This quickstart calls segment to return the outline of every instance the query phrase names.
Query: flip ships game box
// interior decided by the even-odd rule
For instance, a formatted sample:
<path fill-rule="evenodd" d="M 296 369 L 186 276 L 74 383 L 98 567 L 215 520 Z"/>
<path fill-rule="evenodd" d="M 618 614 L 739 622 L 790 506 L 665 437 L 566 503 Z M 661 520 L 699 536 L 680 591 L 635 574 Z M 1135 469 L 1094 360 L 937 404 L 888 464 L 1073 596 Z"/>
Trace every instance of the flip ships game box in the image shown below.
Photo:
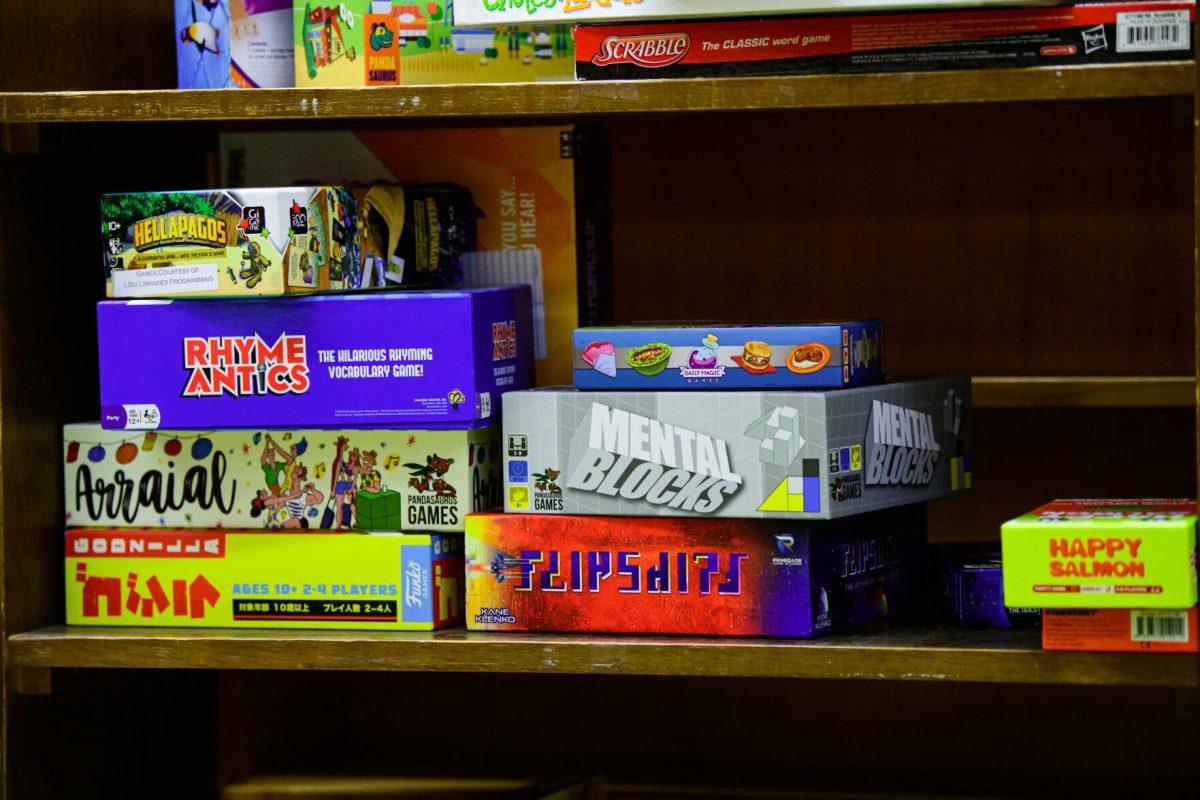
<path fill-rule="evenodd" d="M 779 523 L 760 520 L 676 520 L 661 518 L 547 517 L 505 514 L 472 515 L 467 518 L 467 621 L 471 629 L 791 637 L 813 637 L 900 610 L 916 592 L 922 574 L 925 537 L 923 505 L 867 514 L 850 521 Z"/>
<path fill-rule="evenodd" d="M 531 299 L 528 285 L 449 292 L 396 292 L 251 300 L 174 301 L 111 301 L 98 304 L 102 424 L 105 429 L 359 427 L 440 428 L 481 427 L 497 419 L 500 393 L 533 385 Z"/>
<path fill-rule="evenodd" d="M 431 630 L 462 622 L 463 563 L 461 534 L 351 534 L 324 532 L 238 532 L 215 530 L 105 530 L 80 528 L 66 530 L 65 546 L 66 620 L 68 625 L 183 627 Z"/>
<path fill-rule="evenodd" d="M 831 391 L 785 392 L 582 392 L 558 388 L 509 393 L 504 397 L 505 511 L 520 513 L 806 519 L 827 519 L 933 499 L 970 488 L 972 482 L 970 381 L 966 377 L 894 383 Z"/>

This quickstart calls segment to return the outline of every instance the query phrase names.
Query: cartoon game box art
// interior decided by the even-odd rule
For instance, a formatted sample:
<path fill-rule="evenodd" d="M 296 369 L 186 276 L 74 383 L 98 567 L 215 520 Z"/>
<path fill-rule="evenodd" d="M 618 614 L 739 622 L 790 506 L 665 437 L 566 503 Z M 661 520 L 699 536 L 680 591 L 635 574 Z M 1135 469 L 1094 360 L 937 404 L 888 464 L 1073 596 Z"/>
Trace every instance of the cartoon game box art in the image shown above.
<path fill-rule="evenodd" d="M 294 73 L 290 0 L 174 0 L 178 78 L 178 89 L 195 89 L 287 87 L 294 85 Z"/>

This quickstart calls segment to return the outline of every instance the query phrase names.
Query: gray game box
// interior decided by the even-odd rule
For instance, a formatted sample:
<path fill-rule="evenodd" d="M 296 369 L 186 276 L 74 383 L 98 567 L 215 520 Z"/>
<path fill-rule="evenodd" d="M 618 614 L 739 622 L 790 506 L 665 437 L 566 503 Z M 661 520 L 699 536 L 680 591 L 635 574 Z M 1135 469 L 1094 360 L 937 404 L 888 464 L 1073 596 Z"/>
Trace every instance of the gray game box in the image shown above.
<path fill-rule="evenodd" d="M 938 498 L 972 487 L 970 380 L 966 377 L 888 383 L 867 387 L 826 391 L 712 392 L 584 392 L 568 389 L 514 391 L 504 394 L 505 511 L 517 513 L 696 516 L 796 519 L 828 519 Z"/>

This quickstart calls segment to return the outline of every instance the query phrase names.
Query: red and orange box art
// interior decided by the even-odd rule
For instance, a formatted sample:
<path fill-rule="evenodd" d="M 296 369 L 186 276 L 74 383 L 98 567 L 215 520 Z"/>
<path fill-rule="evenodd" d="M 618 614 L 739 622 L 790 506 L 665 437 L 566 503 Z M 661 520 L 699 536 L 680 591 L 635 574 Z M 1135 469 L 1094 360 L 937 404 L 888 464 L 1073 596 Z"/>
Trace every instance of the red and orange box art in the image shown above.
<path fill-rule="evenodd" d="M 1043 616 L 1042 644 L 1044 649 L 1058 651 L 1200 653 L 1200 616 L 1197 606 L 1187 609 L 1045 609 Z"/>
<path fill-rule="evenodd" d="M 470 629 L 789 637 L 814 637 L 895 612 L 914 596 L 922 574 L 925 539 L 924 505 L 916 505 L 829 522 L 784 522 L 738 519 L 690 519 L 474 514 L 466 518 L 467 623 Z"/>

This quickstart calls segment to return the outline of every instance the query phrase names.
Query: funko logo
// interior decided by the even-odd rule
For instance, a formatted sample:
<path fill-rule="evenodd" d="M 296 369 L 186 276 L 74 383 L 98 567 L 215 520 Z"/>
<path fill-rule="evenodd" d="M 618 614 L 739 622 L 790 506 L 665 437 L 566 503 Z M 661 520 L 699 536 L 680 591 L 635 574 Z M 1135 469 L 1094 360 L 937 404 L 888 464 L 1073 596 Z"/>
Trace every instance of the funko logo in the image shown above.
<path fill-rule="evenodd" d="M 309 389 L 310 379 L 306 356 L 306 336 L 281 334 L 273 344 L 269 344 L 257 334 L 244 337 L 185 337 L 183 341 L 183 368 L 190 371 L 182 393 L 183 397 L 211 397 L 226 394 L 233 396 L 303 394 Z"/>
<path fill-rule="evenodd" d="M 597 66 L 606 66 L 614 64 L 630 63 L 647 68 L 662 68 L 680 61 L 688 52 L 690 45 L 690 36 L 684 32 L 661 34 L 648 34 L 633 36 L 610 36 L 603 40 L 597 54 L 592 58 L 592 63 Z"/>

